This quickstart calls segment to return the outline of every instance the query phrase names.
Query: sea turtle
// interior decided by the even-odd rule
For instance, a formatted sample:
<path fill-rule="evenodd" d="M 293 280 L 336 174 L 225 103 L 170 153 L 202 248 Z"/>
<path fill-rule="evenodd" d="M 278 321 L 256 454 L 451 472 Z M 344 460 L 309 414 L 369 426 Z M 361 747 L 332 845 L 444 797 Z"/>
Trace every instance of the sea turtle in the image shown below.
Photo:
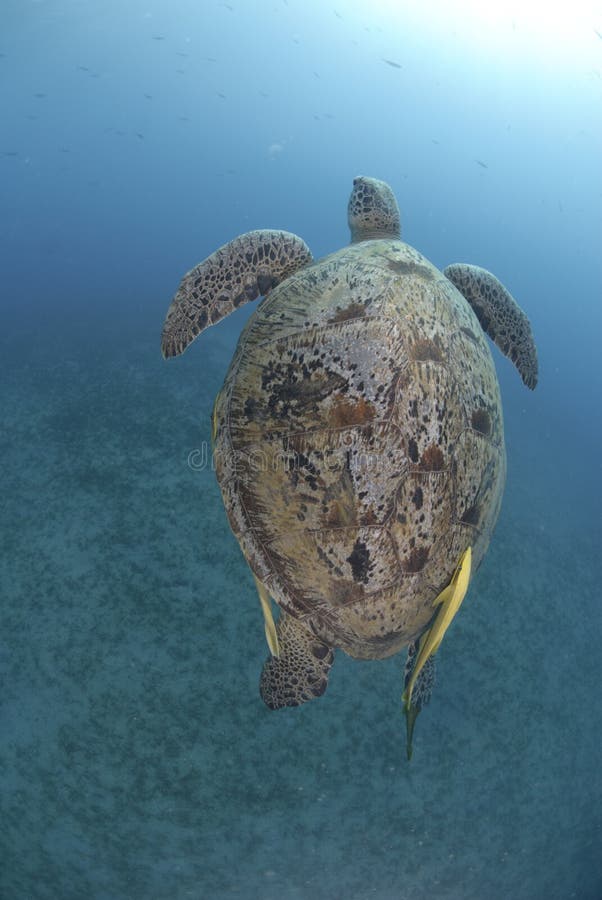
<path fill-rule="evenodd" d="M 385 658 L 408 646 L 404 694 L 409 756 L 415 716 L 429 699 L 434 676 L 433 656 L 466 591 L 470 576 L 485 554 L 501 505 L 506 466 L 501 400 L 494 365 L 483 330 L 515 364 L 525 384 L 533 390 L 537 381 L 537 355 L 528 319 L 498 279 L 483 268 L 457 263 L 441 272 L 414 248 L 401 241 L 399 209 L 392 189 L 383 181 L 357 176 L 347 208 L 352 244 L 316 262 L 302 239 L 285 231 L 261 230 L 244 233 L 216 251 L 184 276 L 168 311 L 161 339 L 164 357 L 180 355 L 199 333 L 248 301 L 265 296 L 244 329 L 213 411 L 214 460 L 228 518 L 257 583 L 270 651 L 260 679 L 260 694 L 270 709 L 301 704 L 324 693 L 336 647 L 357 659 Z M 281 607 L 276 625 L 272 617 L 270 597 Z"/>

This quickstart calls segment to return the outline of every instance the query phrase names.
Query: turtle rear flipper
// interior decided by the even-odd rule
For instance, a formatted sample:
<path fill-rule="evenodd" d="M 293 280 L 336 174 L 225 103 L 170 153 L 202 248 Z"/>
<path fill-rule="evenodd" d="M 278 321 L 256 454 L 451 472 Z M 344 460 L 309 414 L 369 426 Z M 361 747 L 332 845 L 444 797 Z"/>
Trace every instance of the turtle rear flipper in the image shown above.
<path fill-rule="evenodd" d="M 303 240 L 292 233 L 275 230 L 255 230 L 239 236 L 220 248 L 184 276 L 168 310 L 162 333 L 162 352 L 165 359 L 178 355 L 205 329 L 231 313 L 235 309 L 247 302 L 268 294 L 270 290 L 294 272 L 312 261 L 312 254 Z"/>
<path fill-rule="evenodd" d="M 531 389 L 535 389 L 538 378 L 538 364 L 536 348 L 529 320 L 507 289 L 492 273 L 480 267 L 467 264 L 454 264 L 444 268 L 443 273 L 462 294 L 471 306 L 483 329 L 503 353 L 513 361 L 525 385 Z"/>
<path fill-rule="evenodd" d="M 329 672 L 334 660 L 334 653 L 332 648 L 320 640 L 300 621 L 281 611 L 276 627 L 277 633 L 279 655 L 270 657 L 264 664 L 260 682 L 260 693 L 263 700 L 270 709 L 278 709 L 288 706 L 297 706 L 322 695 L 326 690 Z"/>

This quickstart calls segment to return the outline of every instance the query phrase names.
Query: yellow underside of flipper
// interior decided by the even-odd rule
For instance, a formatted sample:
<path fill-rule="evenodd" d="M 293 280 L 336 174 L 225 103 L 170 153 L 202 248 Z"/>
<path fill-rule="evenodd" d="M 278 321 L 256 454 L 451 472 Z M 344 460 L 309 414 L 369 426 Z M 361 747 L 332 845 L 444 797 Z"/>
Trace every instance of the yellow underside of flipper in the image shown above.
<path fill-rule="evenodd" d="M 459 609 L 466 593 L 470 581 L 472 557 L 470 545 L 463 553 L 455 570 L 449 585 L 435 598 L 433 605 L 440 605 L 439 611 L 431 627 L 420 639 L 417 659 L 407 687 L 403 694 L 402 698 L 406 711 L 410 711 L 412 692 L 417 678 L 429 657 L 437 651 L 448 628 Z"/>
<path fill-rule="evenodd" d="M 264 618 L 266 640 L 272 656 L 279 657 L 279 646 L 276 628 L 272 613 L 271 602 L 270 595 L 264 586 L 254 574 L 254 577 L 258 592 Z"/>

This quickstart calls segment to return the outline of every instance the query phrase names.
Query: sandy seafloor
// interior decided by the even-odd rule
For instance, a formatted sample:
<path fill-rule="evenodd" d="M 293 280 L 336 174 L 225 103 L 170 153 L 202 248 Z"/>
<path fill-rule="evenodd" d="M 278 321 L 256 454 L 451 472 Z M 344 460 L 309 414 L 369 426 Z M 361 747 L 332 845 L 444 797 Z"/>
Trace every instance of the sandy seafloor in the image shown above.
<path fill-rule="evenodd" d="M 157 348 L 162 312 L 158 309 L 112 320 L 88 310 L 85 319 L 18 321 L 1 338 L 8 376 L 1 386 L 3 468 L 1 585 L 2 741 L 0 745 L 0 896 L 5 900 L 177 900 L 188 898 L 439 900 L 598 900 L 602 895 L 602 782 L 600 752 L 602 657 L 598 640 L 600 553 L 595 467 L 567 431 L 531 428 L 514 408 L 506 418 L 509 472 L 505 505 L 488 555 L 439 654 L 439 678 L 432 702 L 418 720 L 413 761 L 408 765 L 400 701 L 403 655 L 383 662 L 354 662 L 339 652 L 325 697 L 300 709 L 272 713 L 260 703 L 257 680 L 267 649 L 252 580 L 229 528 L 213 473 L 189 468 L 187 454 L 209 437 L 211 405 L 234 346 L 238 325 L 168 365 Z M 502 361 L 504 392 L 523 389 L 508 363 Z"/>

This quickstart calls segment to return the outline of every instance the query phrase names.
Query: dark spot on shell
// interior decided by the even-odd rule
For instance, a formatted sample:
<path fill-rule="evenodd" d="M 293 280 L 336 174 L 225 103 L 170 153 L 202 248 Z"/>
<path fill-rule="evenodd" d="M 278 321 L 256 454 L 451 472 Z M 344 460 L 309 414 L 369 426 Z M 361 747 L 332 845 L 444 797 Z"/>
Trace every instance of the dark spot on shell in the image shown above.
<path fill-rule="evenodd" d="M 413 358 L 418 361 L 423 361 L 430 360 L 438 362 L 442 362 L 442 354 L 435 342 L 429 339 L 418 339 L 412 346 L 411 351 Z"/>
<path fill-rule="evenodd" d="M 248 397 L 245 402 L 244 407 L 244 413 L 248 420 L 252 420 L 257 409 L 258 404 L 256 398 Z"/>
<path fill-rule="evenodd" d="M 365 307 L 361 304 L 355 303 L 351 303 L 348 307 L 337 310 L 334 316 L 327 320 L 329 324 L 331 324 L 365 316 Z"/>
<path fill-rule="evenodd" d="M 420 459 L 420 467 L 426 471 L 437 471 L 444 468 L 444 457 L 440 448 L 433 444 L 430 444 L 424 451 Z"/>
<path fill-rule="evenodd" d="M 423 494 L 422 489 L 419 485 L 412 496 L 412 500 L 417 510 L 421 509 L 423 502 Z"/>
<path fill-rule="evenodd" d="M 429 549 L 426 547 L 414 547 L 408 557 L 404 559 L 403 564 L 404 570 L 409 573 L 416 573 L 422 570 L 428 559 L 429 553 Z"/>
<path fill-rule="evenodd" d="M 372 509 L 368 509 L 361 517 L 361 524 L 367 526 L 374 525 L 378 523 L 378 519 L 376 515 Z"/>
<path fill-rule="evenodd" d="M 473 331 L 470 328 L 463 326 L 459 329 L 475 343 L 478 343 L 477 338 Z"/>
<path fill-rule="evenodd" d="M 473 429 L 485 435 L 489 435 L 491 433 L 492 425 L 491 418 L 487 410 L 481 408 L 473 411 L 471 419 Z"/>
<path fill-rule="evenodd" d="M 399 260 L 387 260 L 387 267 L 397 275 L 416 275 L 428 281 L 434 280 L 435 275 L 430 268 L 421 265 L 415 262 L 410 262 Z"/>
<path fill-rule="evenodd" d="M 412 462 L 417 463 L 419 458 L 417 442 L 413 439 L 410 439 L 408 445 L 408 453 L 410 458 Z"/>
<path fill-rule="evenodd" d="M 375 412 L 373 405 L 361 397 L 355 401 L 343 398 L 339 394 L 339 398 L 334 398 L 334 402 L 330 410 L 329 419 L 329 424 L 334 427 L 341 428 L 356 425 L 364 424 L 374 418 Z"/>
<path fill-rule="evenodd" d="M 358 539 L 354 545 L 353 551 L 347 559 L 351 566 L 354 581 L 366 584 L 368 581 L 370 555 L 366 544 Z"/>
<path fill-rule="evenodd" d="M 334 500 L 329 509 L 326 518 L 326 525 L 329 527 L 349 527 L 356 523 L 356 510 L 353 503 L 353 497 L 344 494 L 340 500 Z"/>
<path fill-rule="evenodd" d="M 468 524 L 476 527 L 479 523 L 480 515 L 480 509 L 478 505 L 474 504 L 465 511 L 460 521 L 464 524 Z"/>

